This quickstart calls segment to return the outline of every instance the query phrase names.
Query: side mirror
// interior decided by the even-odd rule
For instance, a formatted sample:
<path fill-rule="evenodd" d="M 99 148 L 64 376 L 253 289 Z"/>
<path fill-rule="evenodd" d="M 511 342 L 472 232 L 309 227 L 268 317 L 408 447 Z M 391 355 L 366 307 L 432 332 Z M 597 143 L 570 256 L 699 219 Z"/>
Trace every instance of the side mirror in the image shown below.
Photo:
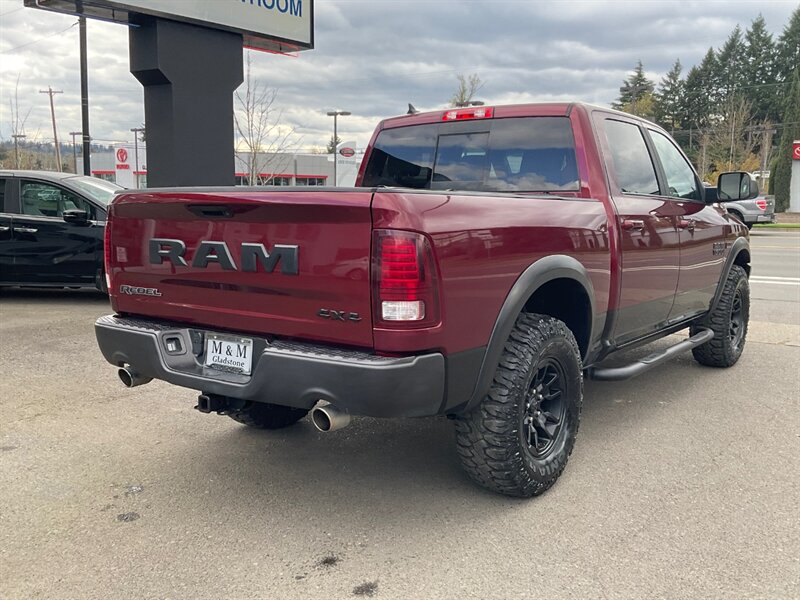
<path fill-rule="evenodd" d="M 71 209 L 63 212 L 62 217 L 65 222 L 77 225 L 85 225 L 88 221 L 88 216 L 86 210 L 75 209 Z"/>
<path fill-rule="evenodd" d="M 734 201 L 751 199 L 757 197 L 760 192 L 759 186 L 756 180 L 747 172 L 728 172 L 720 174 L 717 185 L 718 196 L 720 201 Z"/>

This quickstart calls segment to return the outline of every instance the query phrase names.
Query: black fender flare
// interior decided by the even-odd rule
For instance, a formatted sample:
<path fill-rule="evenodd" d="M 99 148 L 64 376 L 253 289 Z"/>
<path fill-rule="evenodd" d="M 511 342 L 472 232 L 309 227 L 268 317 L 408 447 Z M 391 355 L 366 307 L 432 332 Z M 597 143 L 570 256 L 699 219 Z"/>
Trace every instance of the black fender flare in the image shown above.
<path fill-rule="evenodd" d="M 590 302 L 589 328 L 593 333 L 595 326 L 595 295 L 593 286 L 585 267 L 575 258 L 564 255 L 550 255 L 536 261 L 523 272 L 511 288 L 496 319 L 479 371 L 472 394 L 463 409 L 455 412 L 468 412 L 477 405 L 488 391 L 508 337 L 518 316 L 522 311 L 529 298 L 543 285 L 556 279 L 571 279 L 580 284 L 586 292 Z"/>
<path fill-rule="evenodd" d="M 716 307 L 722 295 L 725 283 L 732 267 L 735 263 L 737 258 L 743 252 L 747 252 L 751 257 L 749 242 L 748 238 L 744 236 L 740 236 L 733 241 L 725 263 L 722 270 L 715 294 L 709 307 L 709 312 L 712 312 Z"/>

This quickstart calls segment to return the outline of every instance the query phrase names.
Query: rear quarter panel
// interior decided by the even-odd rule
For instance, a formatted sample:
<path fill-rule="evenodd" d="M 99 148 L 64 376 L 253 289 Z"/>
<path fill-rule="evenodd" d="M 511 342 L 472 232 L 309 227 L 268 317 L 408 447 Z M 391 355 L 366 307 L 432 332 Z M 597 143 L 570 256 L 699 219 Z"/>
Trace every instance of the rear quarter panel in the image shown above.
<path fill-rule="evenodd" d="M 606 208 L 601 201 L 585 198 L 386 193 L 378 192 L 373 199 L 373 220 L 375 228 L 391 228 L 425 232 L 432 241 L 441 276 L 442 305 L 442 325 L 422 330 L 403 332 L 374 329 L 375 348 L 389 353 L 436 348 L 451 354 L 487 345 L 501 307 L 513 285 L 525 269 L 547 255 L 561 254 L 574 257 L 587 269 L 594 288 L 596 314 L 607 312 L 610 275 L 610 258 Z"/>

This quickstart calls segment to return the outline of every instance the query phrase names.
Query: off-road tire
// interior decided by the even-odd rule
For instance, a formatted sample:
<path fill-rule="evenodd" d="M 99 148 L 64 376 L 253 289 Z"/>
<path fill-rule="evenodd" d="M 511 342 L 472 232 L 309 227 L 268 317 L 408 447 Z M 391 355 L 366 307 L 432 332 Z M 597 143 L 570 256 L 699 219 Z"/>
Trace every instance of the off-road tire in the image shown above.
<path fill-rule="evenodd" d="M 492 491 L 509 496 L 528 497 L 539 495 L 551 487 L 562 473 L 574 446 L 579 426 L 583 392 L 583 380 L 580 353 L 573 334 L 563 322 L 548 316 L 524 313 L 519 316 L 507 341 L 488 393 L 473 411 L 455 420 L 457 449 L 463 468 L 476 483 Z M 532 413 L 550 415 L 554 400 L 543 401 L 534 390 L 542 387 L 537 383 L 542 372 L 546 375 L 550 370 L 560 376 L 560 399 L 564 402 L 558 409 L 561 419 L 560 425 L 552 436 L 550 450 L 545 446 L 540 453 L 529 443 L 532 425 L 525 421 Z M 543 441 L 536 437 L 535 445 Z"/>
<path fill-rule="evenodd" d="M 721 368 L 729 367 L 735 364 L 741 356 L 745 345 L 749 319 L 750 297 L 749 283 L 746 271 L 738 265 L 733 265 L 728 275 L 719 301 L 713 310 L 691 327 L 691 336 L 703 329 L 711 329 L 715 335 L 709 342 L 692 350 L 694 358 L 702 365 Z"/>
<path fill-rule="evenodd" d="M 279 429 L 291 426 L 308 414 L 309 410 L 280 405 L 256 402 L 249 402 L 244 408 L 226 413 L 230 418 L 242 424 L 259 429 Z"/>

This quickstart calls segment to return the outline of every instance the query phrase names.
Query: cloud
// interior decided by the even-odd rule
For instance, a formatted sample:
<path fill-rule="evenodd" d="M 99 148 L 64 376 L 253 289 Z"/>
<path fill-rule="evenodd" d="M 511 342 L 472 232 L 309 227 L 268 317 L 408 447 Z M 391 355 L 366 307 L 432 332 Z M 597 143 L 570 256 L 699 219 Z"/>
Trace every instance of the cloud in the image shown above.
<path fill-rule="evenodd" d="M 282 107 L 284 126 L 296 130 L 295 143 L 305 148 L 326 145 L 332 134 L 332 120 L 324 112 L 338 107 L 354 114 L 339 120 L 340 136 L 366 144 L 378 120 L 405 112 L 408 101 L 423 110 L 443 108 L 455 89 L 457 73 L 478 73 L 485 84 L 478 95 L 490 104 L 575 99 L 607 105 L 617 97 L 619 87 L 638 59 L 642 61 L 649 76 L 658 79 L 679 57 L 686 69 L 700 61 L 708 46 L 719 47 L 737 22 L 745 29 L 760 12 L 776 37 L 782 30 L 796 6 L 793 2 L 562 1 L 558 2 L 467 0 L 317 0 L 315 4 L 315 49 L 291 57 L 252 52 L 253 77 L 279 90 L 276 106 Z M 51 86 L 64 92 L 55 98 L 60 137 L 81 129 L 77 30 L 74 17 L 22 7 L 22 0 L 0 0 L 0 138 L 10 138 L 10 102 L 19 76 L 19 107 L 31 110 L 25 133 L 43 140 L 52 138 L 48 98 L 38 92 Z M 94 21 L 89 23 L 90 104 L 92 137 L 103 142 L 132 140 L 130 130 L 144 121 L 142 88 L 128 71 L 128 36 L 125 26 Z"/>

